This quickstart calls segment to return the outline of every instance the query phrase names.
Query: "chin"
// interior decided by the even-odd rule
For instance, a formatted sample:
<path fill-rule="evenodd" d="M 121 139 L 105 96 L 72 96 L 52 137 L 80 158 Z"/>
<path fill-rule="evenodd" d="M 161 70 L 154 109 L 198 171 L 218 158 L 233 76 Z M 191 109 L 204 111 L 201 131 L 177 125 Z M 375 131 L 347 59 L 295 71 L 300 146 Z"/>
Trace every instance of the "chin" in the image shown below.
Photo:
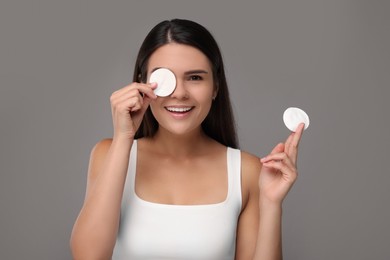
<path fill-rule="evenodd" d="M 188 126 L 184 126 L 176 125 L 177 126 L 170 125 L 169 127 L 165 127 L 161 125 L 160 125 L 164 130 L 173 135 L 181 136 L 183 137 L 187 135 L 192 135 L 197 133 L 201 131 L 201 127 L 200 126 L 192 127 Z"/>

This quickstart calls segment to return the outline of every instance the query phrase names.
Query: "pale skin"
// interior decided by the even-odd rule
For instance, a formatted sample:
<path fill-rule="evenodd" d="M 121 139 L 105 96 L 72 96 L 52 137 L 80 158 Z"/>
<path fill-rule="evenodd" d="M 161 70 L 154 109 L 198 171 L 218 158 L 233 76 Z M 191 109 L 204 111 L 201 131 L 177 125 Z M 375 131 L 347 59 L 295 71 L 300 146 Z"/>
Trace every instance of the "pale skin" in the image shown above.
<path fill-rule="evenodd" d="M 110 259 L 115 245 L 119 224 L 121 200 L 134 136 L 139 127 L 146 109 L 150 106 L 153 114 L 159 123 L 159 129 L 153 138 L 142 138 L 138 140 L 138 158 L 135 191 L 140 198 L 154 203 L 189 205 L 218 203 L 224 200 L 227 194 L 226 147 L 205 135 L 200 125 L 206 116 L 218 91 L 214 86 L 211 66 L 206 56 L 196 48 L 171 42 L 159 48 L 151 56 L 148 63 L 148 75 L 154 69 L 161 67 L 169 68 L 175 73 L 177 80 L 177 87 L 170 97 L 156 97 L 153 91 L 157 84 L 133 83 L 114 92 L 110 97 L 114 130 L 113 138 L 103 140 L 96 144 L 91 152 L 85 201 L 73 229 L 70 243 L 74 259 Z M 281 232 L 282 202 L 298 176 L 296 166 L 298 147 L 304 126 L 302 123 L 295 133 L 291 134 L 284 143 L 280 143 L 263 159 L 242 151 L 242 210 L 237 225 L 236 259 L 282 259 Z M 168 112 L 172 107 L 191 108 L 190 112 L 183 114 Z"/>

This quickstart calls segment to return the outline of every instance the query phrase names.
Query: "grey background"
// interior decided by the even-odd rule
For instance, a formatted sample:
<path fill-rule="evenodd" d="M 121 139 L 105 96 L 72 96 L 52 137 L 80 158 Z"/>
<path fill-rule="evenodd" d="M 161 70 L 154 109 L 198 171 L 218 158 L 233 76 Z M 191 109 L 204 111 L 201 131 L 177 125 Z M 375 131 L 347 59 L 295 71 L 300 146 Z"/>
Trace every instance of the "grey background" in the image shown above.
<path fill-rule="evenodd" d="M 223 1 L 66 1 L 35 0 L 31 1 L 0 1 L 0 143 L 1 147 L 0 166 L 0 259 L 71 259 L 68 243 L 72 226 L 83 202 L 90 149 L 98 140 L 112 136 L 112 125 L 109 98 L 112 92 L 130 83 L 136 53 L 146 33 L 159 21 L 176 17 L 192 19 L 204 25 L 212 32 L 219 43 L 224 57 L 240 138 L 241 148 L 259 156 L 266 155 L 276 143 L 284 140 L 289 134 L 282 121 L 282 113 L 288 106 L 298 106 L 307 111 L 311 118 L 311 127 L 304 133 L 299 156 L 299 178 L 284 204 L 283 237 L 285 259 L 390 259 L 389 160 L 389 121 L 387 101 L 390 97 L 389 85 L 390 81 L 390 6 L 389 1 L 300 0 L 296 1 L 238 1 L 231 3 Z"/>

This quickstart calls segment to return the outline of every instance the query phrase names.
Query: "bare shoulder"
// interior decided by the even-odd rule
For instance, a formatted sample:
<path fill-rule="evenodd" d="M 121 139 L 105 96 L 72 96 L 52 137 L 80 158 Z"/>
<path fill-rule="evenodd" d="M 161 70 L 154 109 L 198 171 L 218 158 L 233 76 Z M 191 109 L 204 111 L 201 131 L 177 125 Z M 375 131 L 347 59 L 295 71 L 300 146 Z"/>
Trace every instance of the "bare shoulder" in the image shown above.
<path fill-rule="evenodd" d="M 249 199 L 250 194 L 254 195 L 258 193 L 258 182 L 261 166 L 260 158 L 250 153 L 241 150 L 241 175 L 242 187 L 243 203 L 244 208 Z"/>
<path fill-rule="evenodd" d="M 241 151 L 241 155 L 242 169 L 243 172 L 248 175 L 257 175 L 253 177 L 258 177 L 261 167 L 260 158 L 250 153 L 243 151 Z"/>
<path fill-rule="evenodd" d="M 99 169 L 101 169 L 108 151 L 110 148 L 112 142 L 112 138 L 107 138 L 99 141 L 94 145 L 90 153 L 89 163 L 88 170 L 87 189 L 86 193 L 88 193 L 88 191 L 97 177 L 99 173 Z"/>
<path fill-rule="evenodd" d="M 106 138 L 97 142 L 93 147 L 91 151 L 91 156 L 101 155 L 101 153 L 106 153 L 110 147 L 112 142 L 112 138 Z"/>

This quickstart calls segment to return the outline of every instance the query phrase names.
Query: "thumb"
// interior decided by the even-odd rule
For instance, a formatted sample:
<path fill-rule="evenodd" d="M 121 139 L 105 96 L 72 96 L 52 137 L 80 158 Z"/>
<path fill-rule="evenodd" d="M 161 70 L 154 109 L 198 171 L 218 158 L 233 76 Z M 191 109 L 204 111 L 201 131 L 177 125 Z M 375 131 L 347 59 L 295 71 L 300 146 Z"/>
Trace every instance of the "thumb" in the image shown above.
<path fill-rule="evenodd" d="M 151 97 L 150 98 L 149 94 L 144 93 L 143 96 L 143 104 L 139 112 L 143 115 L 146 111 L 153 99 L 157 98 L 157 97 L 153 92 L 153 96 Z M 157 83 L 151 83 L 150 85 L 153 90 L 156 89 L 157 85 Z"/>

